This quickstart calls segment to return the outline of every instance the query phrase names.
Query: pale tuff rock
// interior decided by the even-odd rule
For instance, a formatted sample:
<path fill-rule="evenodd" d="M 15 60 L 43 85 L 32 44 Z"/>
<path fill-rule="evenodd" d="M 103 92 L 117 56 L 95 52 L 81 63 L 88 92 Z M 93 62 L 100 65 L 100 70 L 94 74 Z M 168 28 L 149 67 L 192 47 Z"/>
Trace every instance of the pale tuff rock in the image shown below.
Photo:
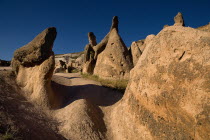
<path fill-rule="evenodd" d="M 94 32 L 89 32 L 88 35 L 89 45 L 88 43 L 85 47 L 84 54 L 84 63 L 82 67 L 83 67 L 82 70 L 83 74 L 84 73 L 92 74 L 95 66 L 96 60 L 95 62 L 94 57 L 95 53 L 93 48 L 96 44 L 97 46 L 96 38 L 94 34 L 92 33 Z"/>
<path fill-rule="evenodd" d="M 150 34 L 152 35 L 148 35 L 146 38 L 146 39 L 133 42 L 132 42 L 129 52 L 130 50 L 130 52 L 132 56 L 133 65 L 135 66 L 143 52 L 146 46 L 155 36 L 156 35 Z"/>
<path fill-rule="evenodd" d="M 210 107 L 209 103 L 210 97 L 210 88 L 209 84 L 210 78 L 210 33 L 197 30 L 192 28 L 179 26 L 171 26 L 164 29 L 147 44 L 143 53 L 136 65 L 131 71 L 130 80 L 123 99 L 113 107 L 112 118 L 110 123 L 114 137 L 113 139 L 130 139 L 134 140 L 145 139 L 210 139 L 210 132 L 209 121 Z"/>
<path fill-rule="evenodd" d="M 56 37 L 56 28 L 52 27 L 48 28 L 34 38 L 31 42 L 24 46 L 18 49 L 14 52 L 14 56 L 12 61 L 12 65 L 13 69 L 15 72 L 17 77 L 16 80 L 18 85 L 25 91 L 25 95 L 32 101 L 44 107 L 47 107 L 54 108 L 58 106 L 58 103 L 55 95 L 52 91 L 51 86 L 51 79 L 52 77 L 55 64 L 54 55 L 53 50 L 52 52 L 53 43 Z"/>
<path fill-rule="evenodd" d="M 54 73 L 65 73 L 67 70 L 67 66 L 65 62 L 61 60 L 60 59 L 58 63 L 56 63 Z"/>
<path fill-rule="evenodd" d="M 109 39 L 105 49 L 101 54 L 99 54 L 94 71 L 94 74 L 97 75 L 102 78 L 127 79 L 129 78 L 129 73 L 131 69 L 133 66 L 130 55 L 127 48 L 119 35 L 116 29 L 115 28 L 110 32 L 109 37 Z"/>
<path fill-rule="evenodd" d="M 164 25 L 163 29 L 164 28 L 169 27 L 169 25 Z"/>
<path fill-rule="evenodd" d="M 203 31 L 207 31 L 210 32 L 210 21 L 209 24 L 196 28 Z"/>
<path fill-rule="evenodd" d="M 184 21 L 182 14 L 182 13 L 179 12 L 174 18 L 174 23 L 175 21 L 174 26 L 185 26 Z"/>
<path fill-rule="evenodd" d="M 131 50 L 132 57 L 133 63 L 134 67 L 135 66 L 142 53 L 138 46 L 137 42 L 132 42 L 130 50 Z"/>
<path fill-rule="evenodd" d="M 112 29 L 115 29 L 118 33 L 118 25 L 119 21 L 118 23 L 118 17 L 116 16 L 114 16 L 112 20 L 112 25 L 110 29 L 110 31 L 99 44 L 98 44 L 94 47 L 93 48 L 95 53 L 94 58 L 96 61 L 98 54 L 99 54 L 104 50 L 108 42 L 110 35 L 111 30 L 112 32 Z"/>

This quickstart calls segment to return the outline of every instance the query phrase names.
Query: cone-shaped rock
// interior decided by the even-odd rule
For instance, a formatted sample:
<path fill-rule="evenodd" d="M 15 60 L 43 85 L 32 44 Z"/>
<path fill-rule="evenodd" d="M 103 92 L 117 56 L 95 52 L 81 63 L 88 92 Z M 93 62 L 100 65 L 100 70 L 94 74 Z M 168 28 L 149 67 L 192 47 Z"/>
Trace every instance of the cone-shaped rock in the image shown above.
<path fill-rule="evenodd" d="M 124 96 L 122 100 L 113 107 L 112 117 L 110 123 L 113 128 L 113 139 L 145 140 L 150 139 L 160 140 L 165 139 L 184 139 L 205 140 L 210 139 L 210 126 L 209 122 L 210 106 L 209 102 L 210 98 L 210 33 L 187 27 L 177 26 L 171 26 L 166 28 L 165 28 L 147 44 L 143 53 L 135 67 L 131 70 L 129 83 Z"/>
<path fill-rule="evenodd" d="M 102 53 L 99 54 L 94 71 L 94 74 L 97 75 L 102 78 L 109 78 L 128 79 L 129 77 L 129 73 L 132 67 L 133 67 L 130 54 L 129 54 L 128 50 L 118 33 L 116 29 L 115 28 L 110 32 L 109 37 L 109 39 L 105 49 Z"/>
<path fill-rule="evenodd" d="M 182 14 L 182 13 L 179 12 L 174 18 L 174 23 L 175 21 L 174 25 L 177 26 L 185 26 L 184 21 Z"/>
<path fill-rule="evenodd" d="M 118 32 L 118 23 L 119 25 L 118 17 L 116 16 L 114 16 L 112 20 L 112 24 L 110 30 L 110 31 L 104 38 L 100 43 L 93 47 L 93 48 L 95 52 L 94 60 L 95 59 L 96 61 L 98 54 L 99 54 L 104 50 L 108 42 L 110 36 L 110 32 L 114 29 Z"/>
<path fill-rule="evenodd" d="M 52 27 L 48 28 L 34 38 L 31 42 L 15 51 L 13 60 L 12 61 L 12 65 L 13 69 L 15 72 L 17 77 L 16 80 L 18 85 L 22 88 L 25 93 L 28 99 L 44 107 L 53 107 L 57 106 L 57 101 L 55 96 L 51 89 L 51 77 L 52 77 L 55 64 L 54 55 L 53 50 L 52 52 L 53 43 L 56 37 L 56 28 Z"/>

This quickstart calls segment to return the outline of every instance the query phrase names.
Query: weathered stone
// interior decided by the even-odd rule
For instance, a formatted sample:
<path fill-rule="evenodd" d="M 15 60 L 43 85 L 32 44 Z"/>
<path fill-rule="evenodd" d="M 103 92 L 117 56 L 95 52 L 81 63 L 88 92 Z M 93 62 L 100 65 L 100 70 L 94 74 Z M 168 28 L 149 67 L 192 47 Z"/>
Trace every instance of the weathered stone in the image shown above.
<path fill-rule="evenodd" d="M 135 42 L 132 42 L 130 50 L 131 50 L 132 59 L 133 61 L 133 65 L 135 66 L 142 53 L 138 46 L 139 45 Z"/>
<path fill-rule="evenodd" d="M 48 28 L 34 38 L 31 42 L 15 51 L 14 56 L 12 61 L 12 65 L 13 69 L 16 73 L 17 78 L 16 79 L 17 83 L 23 90 L 27 98 L 32 101 L 44 107 L 49 107 L 54 108 L 58 106 L 58 100 L 56 96 L 52 91 L 51 86 L 51 79 L 52 77 L 55 64 L 54 55 L 53 50 L 52 52 L 53 43 L 56 37 L 56 28 L 52 27 Z"/>
<path fill-rule="evenodd" d="M 210 32 L 210 21 L 209 24 L 196 28 L 197 29 L 204 31 L 206 31 Z"/>
<path fill-rule="evenodd" d="M 97 44 L 96 37 L 93 32 L 89 32 L 88 35 L 89 44 L 92 46 L 98 45 Z"/>
<path fill-rule="evenodd" d="M 105 49 L 102 53 L 99 54 L 94 71 L 94 74 L 97 75 L 102 78 L 128 79 L 129 77 L 129 73 L 131 69 L 133 66 L 132 61 L 127 48 L 119 35 L 116 29 L 115 28 L 110 32 L 109 37 L 109 39 Z"/>
<path fill-rule="evenodd" d="M 96 64 L 96 61 L 92 59 L 84 63 L 83 67 L 82 72 L 88 74 L 93 74 L 94 69 Z"/>
<path fill-rule="evenodd" d="M 185 26 L 184 21 L 182 14 L 182 13 L 179 12 L 174 18 L 174 22 L 175 22 L 174 26 Z"/>
<path fill-rule="evenodd" d="M 113 107 L 112 116 L 110 123 L 112 128 L 113 139 L 130 139 L 134 140 L 145 139 L 206 139 L 210 139 L 210 129 L 209 124 L 210 120 L 209 116 L 210 112 L 210 83 L 210 33 L 187 27 L 177 26 L 171 26 L 164 29 L 147 44 L 143 53 L 135 67 L 131 70 L 130 79 L 123 99 Z"/>
<path fill-rule="evenodd" d="M 164 25 L 163 29 L 164 28 L 169 27 L 169 25 Z"/>
<path fill-rule="evenodd" d="M 86 62 L 90 60 L 92 58 L 94 58 L 94 52 L 93 47 L 89 44 L 88 43 L 85 47 L 84 54 L 84 62 Z"/>
<path fill-rule="evenodd" d="M 110 29 L 110 31 L 104 38 L 101 42 L 94 47 L 93 48 L 95 53 L 94 58 L 96 60 L 98 55 L 104 50 L 108 42 L 110 34 L 110 33 L 114 28 L 118 33 L 118 25 L 119 21 L 118 23 L 118 17 L 116 16 L 114 16 L 112 20 L 112 25 Z"/>
<path fill-rule="evenodd" d="M 67 70 L 67 66 L 65 62 L 61 60 L 59 60 L 59 61 L 56 65 L 54 71 L 54 73 L 65 73 Z"/>

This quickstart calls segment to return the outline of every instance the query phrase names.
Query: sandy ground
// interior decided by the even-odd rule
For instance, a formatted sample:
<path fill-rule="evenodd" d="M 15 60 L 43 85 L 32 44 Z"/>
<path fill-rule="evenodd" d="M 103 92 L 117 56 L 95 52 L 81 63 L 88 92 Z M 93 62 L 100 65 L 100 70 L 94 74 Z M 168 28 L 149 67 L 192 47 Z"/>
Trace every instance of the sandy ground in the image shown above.
<path fill-rule="evenodd" d="M 112 105 L 119 101 L 123 97 L 122 93 L 112 89 L 104 87 L 98 82 L 91 80 L 82 78 L 79 73 L 57 73 L 53 75 L 52 80 L 52 87 L 54 92 L 59 95 L 62 99 L 62 105 L 58 109 L 52 110 L 44 110 L 36 107 L 28 101 L 22 96 L 23 94 L 17 87 L 15 83 L 14 77 L 9 76 L 9 70 L 10 72 L 12 67 L 0 67 L 0 75 L 3 81 L 0 83 L 0 98 L 1 96 L 0 105 L 0 128 L 2 127 L 6 130 L 0 133 L 0 135 L 7 131 L 7 126 L 11 127 L 15 126 L 19 129 L 19 133 L 17 133 L 17 136 L 20 136 L 24 139 L 40 139 L 44 138 L 57 139 L 64 139 L 87 140 L 110 139 L 111 133 L 109 128 L 109 124 L 110 112 Z M 4 123 L 8 115 L 15 124 Z M 7 87 L 8 88 L 4 88 L 6 83 Z M 5 77 L 8 81 L 4 81 Z M 7 78 L 5 73 L 8 73 Z M 15 90 L 12 88 L 17 88 Z M 13 100 L 11 103 L 11 99 Z"/>
<path fill-rule="evenodd" d="M 104 87 L 98 82 L 91 80 L 82 78 L 79 73 L 56 73 L 52 79 L 52 86 L 54 91 L 58 94 L 62 94 L 63 98 L 64 98 L 63 105 L 60 109 L 53 111 L 51 115 L 60 123 L 59 129 L 61 134 L 70 139 L 85 139 L 89 140 L 106 139 L 110 139 L 112 136 L 109 126 L 110 126 L 109 121 L 111 114 L 110 115 L 112 105 L 119 101 L 123 97 L 122 93 L 112 89 Z"/>
<path fill-rule="evenodd" d="M 65 102 L 64 100 L 64 104 L 67 105 L 78 99 L 85 99 L 89 100 L 94 104 L 100 106 L 109 106 L 115 103 L 121 99 L 123 95 L 119 92 L 115 90 L 101 86 L 102 85 L 98 82 L 91 80 L 82 78 L 80 74 L 78 73 L 55 73 L 57 74 L 53 75 L 52 82 L 53 87 L 56 92 L 62 93 L 66 100 Z"/>
<path fill-rule="evenodd" d="M 4 67 L 0 66 L 0 71 L 12 70 L 11 69 L 13 68 L 9 67 Z"/>

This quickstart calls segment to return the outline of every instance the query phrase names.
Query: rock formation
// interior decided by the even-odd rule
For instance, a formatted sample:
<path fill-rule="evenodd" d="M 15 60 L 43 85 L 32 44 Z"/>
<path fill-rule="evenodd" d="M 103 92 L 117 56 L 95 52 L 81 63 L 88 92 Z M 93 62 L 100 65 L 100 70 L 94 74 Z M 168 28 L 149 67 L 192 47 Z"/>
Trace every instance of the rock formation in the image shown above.
<path fill-rule="evenodd" d="M 174 22 L 175 22 L 174 26 L 185 26 L 184 21 L 182 14 L 183 13 L 178 12 L 178 13 L 174 18 Z"/>
<path fill-rule="evenodd" d="M 209 115 L 210 113 L 210 84 L 210 33 L 208 32 L 200 31 L 192 28 L 179 26 L 171 26 L 164 29 L 148 43 L 143 53 L 135 67 L 131 71 L 130 80 L 124 96 L 120 102 L 113 106 L 110 122 L 114 139 L 131 139 L 133 140 L 146 139 L 210 139 L 210 129 L 209 125 L 210 119 Z"/>
<path fill-rule="evenodd" d="M 113 30 L 111 29 L 115 29 L 118 33 L 118 25 L 119 21 L 118 23 L 118 17 L 116 16 L 114 16 L 112 20 L 112 25 L 110 29 L 110 31 L 99 44 L 98 44 L 93 48 L 95 53 L 94 58 L 96 60 L 98 55 L 104 50 L 108 42 L 110 36 L 110 32 Z"/>
<path fill-rule="evenodd" d="M 52 50 L 53 44 L 56 37 L 56 28 L 52 27 L 46 29 L 41 33 L 34 38 L 33 40 L 26 45 L 18 49 L 14 52 L 14 56 L 12 62 L 12 67 L 17 77 L 16 78 L 17 83 L 23 90 L 27 98 L 33 102 L 34 102 L 44 107 L 49 107 L 53 108 L 57 106 L 58 104 L 57 100 L 54 93 L 52 92 L 51 87 L 51 76 L 52 78 L 55 63 L 54 58 L 54 54 Z"/>
<path fill-rule="evenodd" d="M 93 48 L 96 44 L 97 46 L 96 38 L 93 32 L 89 32 L 88 35 L 89 45 L 88 43 L 85 47 L 84 54 L 84 63 L 82 72 L 85 73 L 92 74 L 96 63 L 96 60 L 94 60 L 94 55 L 95 53 Z"/>
<path fill-rule="evenodd" d="M 118 32 L 118 17 L 116 16 L 114 16 L 112 21 L 112 25 L 111 26 L 110 31 L 104 38 L 99 44 L 97 44 L 95 35 L 92 32 L 88 33 L 88 35 L 89 45 L 88 43 L 85 47 L 84 54 L 84 62 L 85 62 L 83 66 L 83 73 L 93 74 L 94 69 L 96 64 L 97 58 L 97 57 L 105 48 L 108 42 L 109 36 L 110 36 L 110 32 L 113 30 L 111 29 L 116 29 Z"/>
<path fill-rule="evenodd" d="M 148 35 L 146 38 L 146 39 L 133 42 L 132 43 L 130 49 L 130 54 L 132 55 L 132 59 L 134 66 L 135 66 L 143 52 L 146 46 L 155 36 L 156 35 L 150 34 L 152 35 Z"/>
<path fill-rule="evenodd" d="M 164 25 L 163 28 L 169 27 L 169 25 Z"/>
<path fill-rule="evenodd" d="M 138 45 L 137 42 L 132 42 L 130 50 L 131 52 L 133 63 L 134 67 L 135 66 L 142 53 L 141 50 L 140 50 Z"/>
<path fill-rule="evenodd" d="M 96 37 L 93 32 L 89 32 L 88 35 L 89 44 L 92 46 L 96 46 L 97 44 Z"/>
<path fill-rule="evenodd" d="M 54 73 L 65 73 L 67 70 L 67 66 L 65 62 L 61 60 L 59 60 L 59 61 L 56 65 L 54 71 Z"/>
<path fill-rule="evenodd" d="M 133 67 L 133 63 L 132 63 L 130 54 L 129 53 L 127 48 L 119 35 L 117 31 L 117 28 L 113 28 L 111 32 L 109 33 L 109 37 L 108 42 L 104 51 L 98 55 L 97 61 L 96 64 L 94 71 L 94 74 L 97 75 L 102 78 L 127 79 L 129 78 L 129 73 L 132 67 Z"/>
<path fill-rule="evenodd" d="M 196 28 L 203 31 L 207 31 L 210 32 L 210 21 L 209 24 Z"/>

